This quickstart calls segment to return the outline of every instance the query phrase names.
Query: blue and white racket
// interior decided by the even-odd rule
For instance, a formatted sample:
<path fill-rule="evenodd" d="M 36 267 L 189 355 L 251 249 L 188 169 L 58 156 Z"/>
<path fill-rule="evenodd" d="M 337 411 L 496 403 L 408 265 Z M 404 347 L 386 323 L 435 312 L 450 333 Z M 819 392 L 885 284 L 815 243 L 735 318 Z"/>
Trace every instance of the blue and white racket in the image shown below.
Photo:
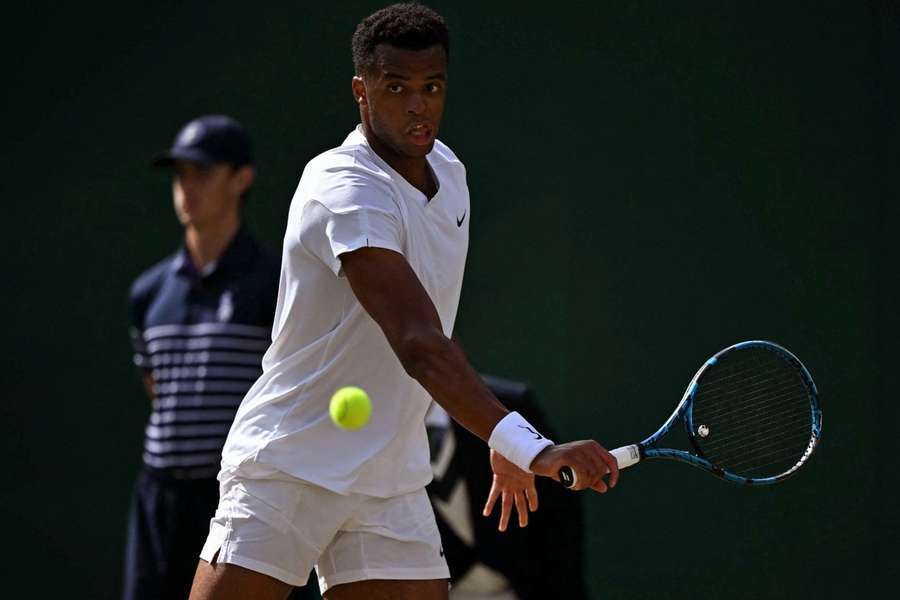
<path fill-rule="evenodd" d="M 665 458 L 677 460 L 706 470 L 726 480 L 742 484 L 760 485 L 777 483 L 790 476 L 806 463 L 818 444 L 822 427 L 822 415 L 816 387 L 809 373 L 797 357 L 783 347 L 767 341 L 746 341 L 726 348 L 708 360 L 693 377 L 683 398 L 665 424 L 644 441 L 612 450 L 620 470 L 629 467 L 644 459 Z M 690 451 L 659 447 L 660 439 L 672 429 L 678 421 L 683 425 L 690 445 Z M 561 483 L 567 487 L 575 486 L 576 476 L 570 467 L 563 467 L 559 473 Z"/>

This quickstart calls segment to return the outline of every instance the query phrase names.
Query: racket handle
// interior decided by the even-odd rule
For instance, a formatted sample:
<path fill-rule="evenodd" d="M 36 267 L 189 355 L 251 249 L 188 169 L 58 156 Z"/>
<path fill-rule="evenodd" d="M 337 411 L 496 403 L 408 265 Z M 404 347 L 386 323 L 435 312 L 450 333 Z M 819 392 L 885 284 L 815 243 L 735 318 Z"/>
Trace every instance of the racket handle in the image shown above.
<path fill-rule="evenodd" d="M 639 446 L 635 444 L 616 448 L 609 452 L 616 458 L 619 469 L 625 469 L 635 464 L 640 461 L 641 457 Z"/>
<path fill-rule="evenodd" d="M 631 466 L 640 461 L 640 451 L 638 445 L 628 445 L 611 450 L 610 453 L 615 457 L 620 470 Z M 562 485 L 567 488 L 575 487 L 577 483 L 577 476 L 571 467 L 567 466 L 561 468 L 558 474 Z"/>

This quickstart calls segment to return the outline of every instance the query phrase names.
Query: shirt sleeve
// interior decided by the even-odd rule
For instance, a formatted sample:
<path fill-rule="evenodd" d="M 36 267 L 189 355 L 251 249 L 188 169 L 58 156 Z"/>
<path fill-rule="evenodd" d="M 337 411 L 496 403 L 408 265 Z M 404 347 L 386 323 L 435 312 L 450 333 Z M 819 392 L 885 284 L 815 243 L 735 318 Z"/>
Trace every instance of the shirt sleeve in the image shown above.
<path fill-rule="evenodd" d="M 353 180 L 353 185 L 344 185 L 333 194 L 307 200 L 302 211 L 299 227 L 300 242 L 306 250 L 323 262 L 336 276 L 342 276 L 340 255 L 365 247 L 383 248 L 403 254 L 404 237 L 401 211 L 387 189 L 377 182 Z"/>

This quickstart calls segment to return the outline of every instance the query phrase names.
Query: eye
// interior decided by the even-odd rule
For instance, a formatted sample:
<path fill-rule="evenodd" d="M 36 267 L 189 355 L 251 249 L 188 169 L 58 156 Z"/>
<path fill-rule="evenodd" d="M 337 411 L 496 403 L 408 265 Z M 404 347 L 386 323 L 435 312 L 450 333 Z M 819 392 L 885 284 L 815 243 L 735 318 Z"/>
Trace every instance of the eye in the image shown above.
<path fill-rule="evenodd" d="M 438 83 L 430 83 L 426 86 L 426 90 L 430 93 L 436 93 L 440 91 L 442 89 L 440 84 Z"/>
<path fill-rule="evenodd" d="M 388 91 L 392 93 L 400 93 L 402 90 L 402 86 L 398 84 L 389 84 L 387 87 Z"/>

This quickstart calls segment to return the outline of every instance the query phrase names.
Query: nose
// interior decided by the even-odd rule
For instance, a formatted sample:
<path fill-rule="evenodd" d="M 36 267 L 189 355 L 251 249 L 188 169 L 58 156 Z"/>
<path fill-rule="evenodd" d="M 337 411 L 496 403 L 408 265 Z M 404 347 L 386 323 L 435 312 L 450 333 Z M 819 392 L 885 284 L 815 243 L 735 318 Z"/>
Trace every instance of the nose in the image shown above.
<path fill-rule="evenodd" d="M 408 98 L 407 109 L 408 114 L 413 115 L 420 115 L 426 110 L 426 103 L 424 97 L 421 93 L 414 93 L 416 92 L 409 94 Z"/>

